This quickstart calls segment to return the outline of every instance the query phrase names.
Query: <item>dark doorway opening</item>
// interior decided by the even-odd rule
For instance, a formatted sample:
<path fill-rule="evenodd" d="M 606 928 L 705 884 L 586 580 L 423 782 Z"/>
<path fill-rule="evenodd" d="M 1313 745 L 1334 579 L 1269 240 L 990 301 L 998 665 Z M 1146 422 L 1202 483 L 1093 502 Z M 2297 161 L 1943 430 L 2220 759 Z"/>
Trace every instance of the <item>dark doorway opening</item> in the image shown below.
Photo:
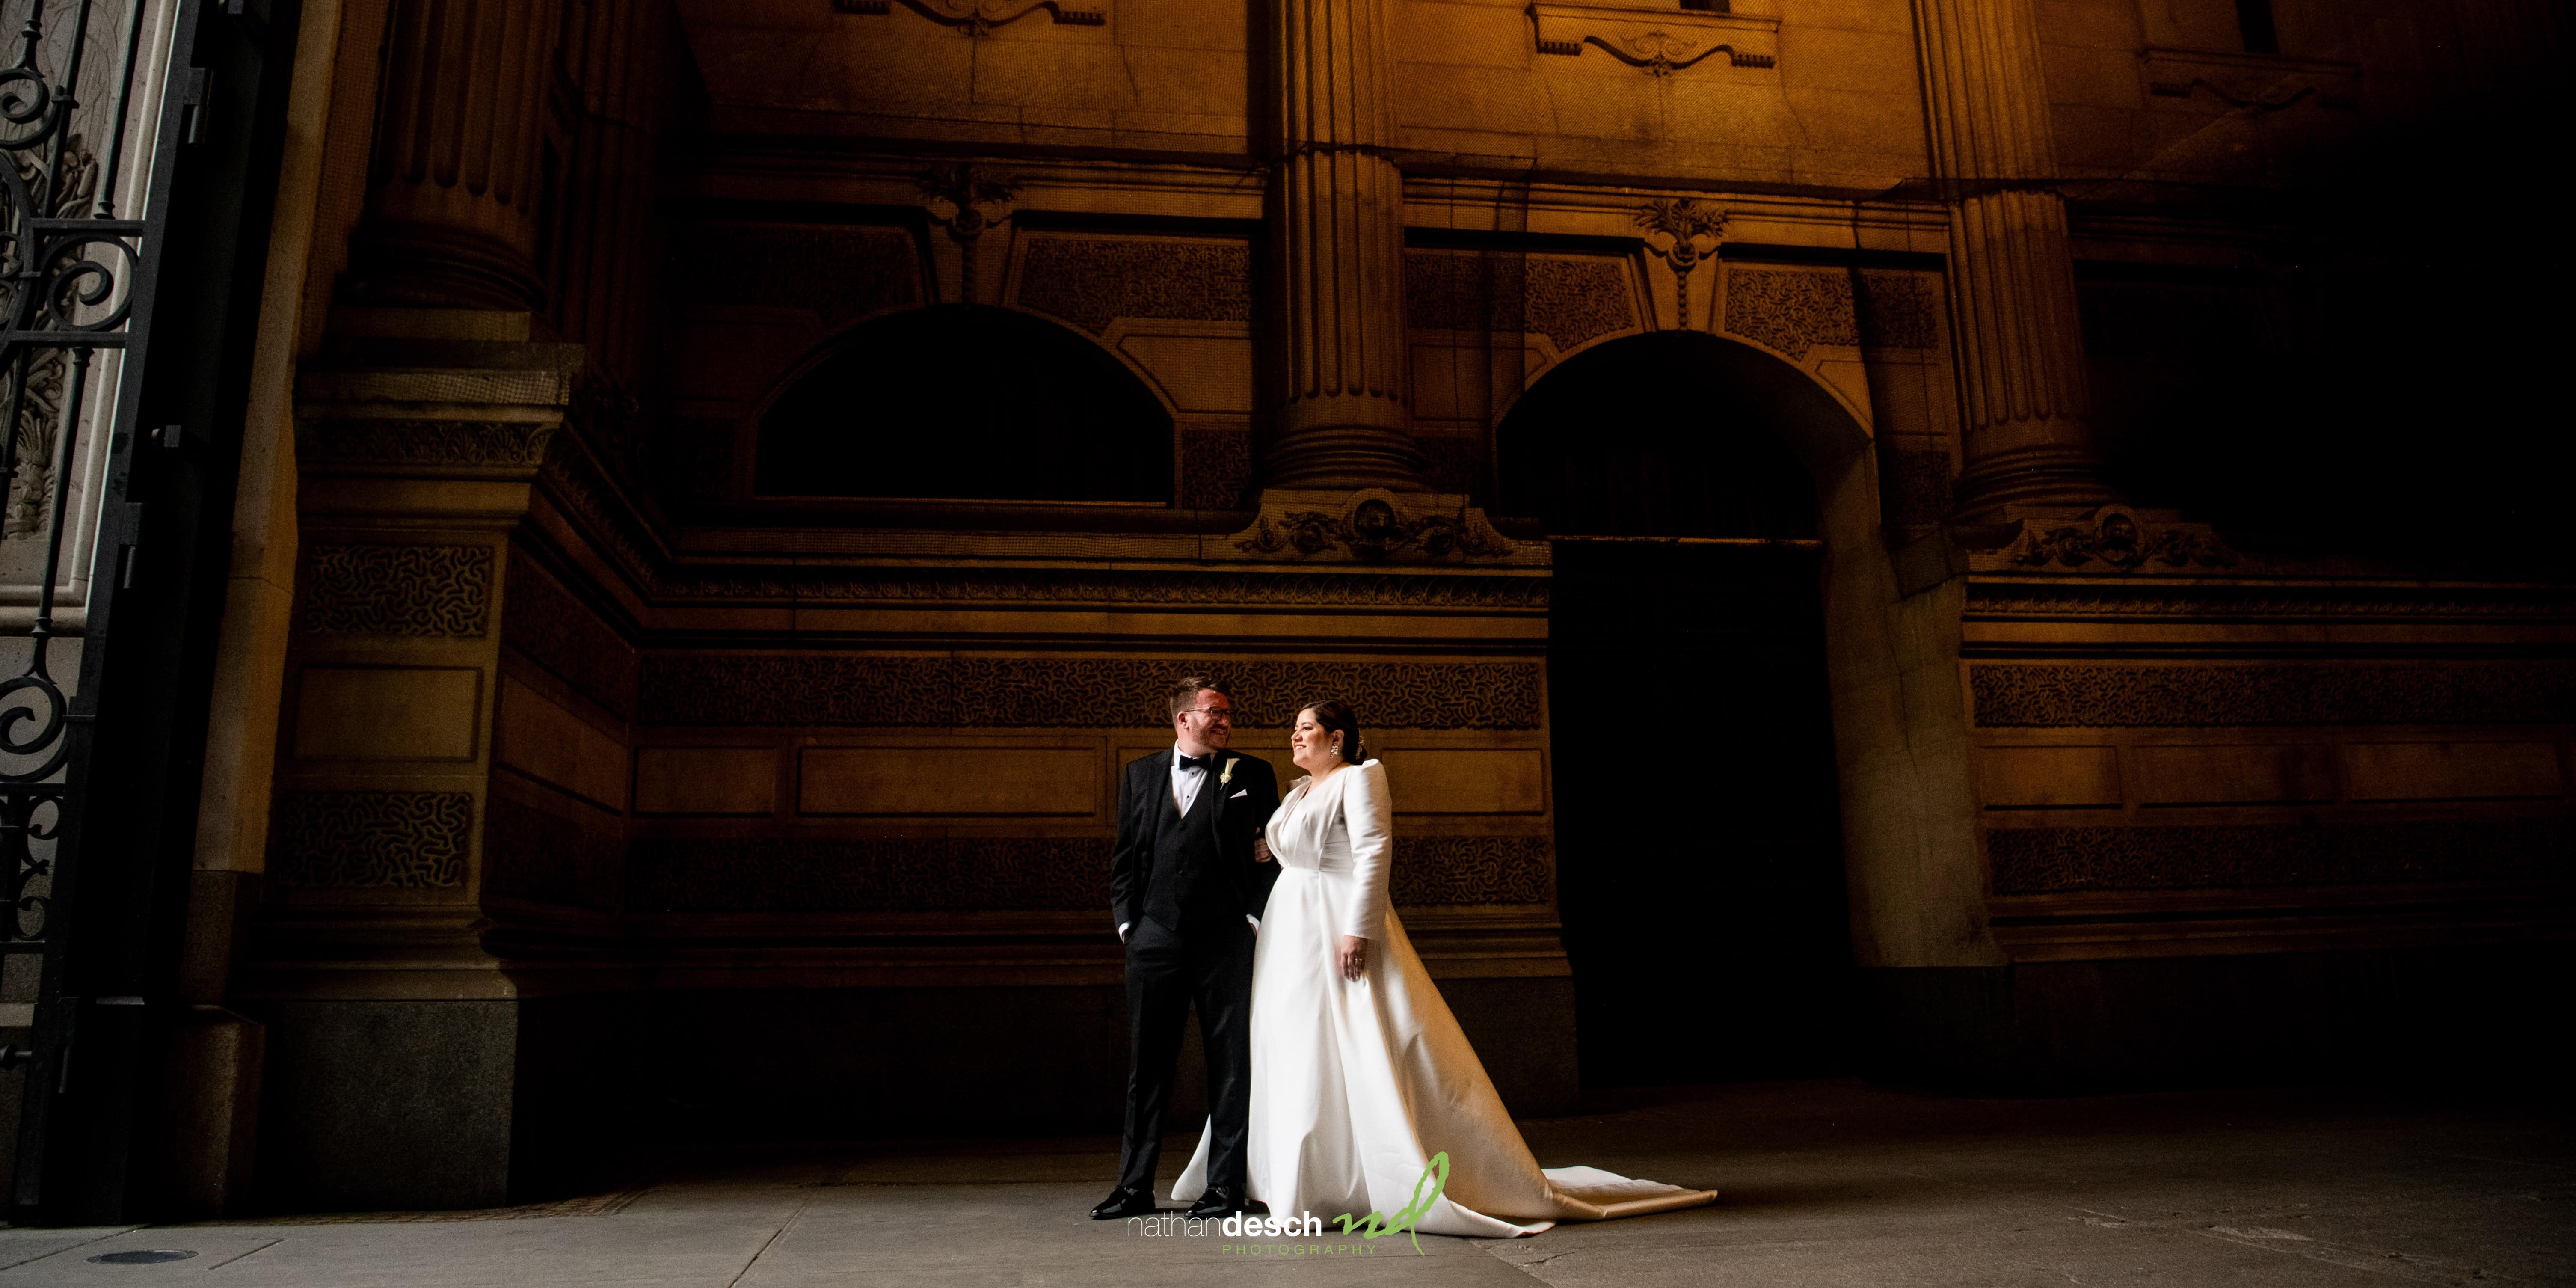
<path fill-rule="evenodd" d="M 1169 503 L 1172 495 L 1172 421 L 1147 385 L 1095 343 L 1051 323 L 1004 309 L 970 305 L 942 305 L 877 319 L 852 330 L 836 352 L 797 380 L 765 413 L 759 425 L 755 491 L 762 496 Z"/>
<path fill-rule="evenodd" d="M 1827 692 L 1814 484 L 1778 434 L 1778 373 L 1737 370 L 1770 360 L 1702 334 L 1669 333 L 1622 340 L 1571 360 L 1534 386 L 1497 431 L 1503 502 L 1508 513 L 1537 516 L 1555 544 L 1548 671 L 1561 909 L 1576 991 L 1581 1072 L 1586 1086 L 1647 1085 L 1816 1076 L 1848 1070 L 1853 984 Z"/>

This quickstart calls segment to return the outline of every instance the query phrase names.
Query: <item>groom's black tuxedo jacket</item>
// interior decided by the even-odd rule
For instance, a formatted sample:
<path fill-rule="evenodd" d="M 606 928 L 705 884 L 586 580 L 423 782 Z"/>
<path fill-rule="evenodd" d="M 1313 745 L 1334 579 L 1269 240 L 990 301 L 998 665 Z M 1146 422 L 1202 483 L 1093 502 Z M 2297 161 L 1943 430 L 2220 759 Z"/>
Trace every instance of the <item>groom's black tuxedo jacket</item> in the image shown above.
<path fill-rule="evenodd" d="M 1218 885 L 1240 900 L 1242 913 L 1259 918 L 1279 869 L 1275 862 L 1256 862 L 1251 846 L 1278 806 L 1277 775 L 1265 759 L 1245 752 L 1218 752 L 1216 769 L 1206 774 L 1193 809 L 1213 809 Z M 1112 909 L 1116 924 L 1132 924 L 1143 919 L 1154 878 L 1158 829 L 1179 826 L 1180 817 L 1172 788 L 1172 751 L 1168 749 L 1130 763 L 1122 774 L 1117 839 L 1112 858 Z M 1219 783 L 1228 760 L 1234 761 L 1230 782 Z"/>

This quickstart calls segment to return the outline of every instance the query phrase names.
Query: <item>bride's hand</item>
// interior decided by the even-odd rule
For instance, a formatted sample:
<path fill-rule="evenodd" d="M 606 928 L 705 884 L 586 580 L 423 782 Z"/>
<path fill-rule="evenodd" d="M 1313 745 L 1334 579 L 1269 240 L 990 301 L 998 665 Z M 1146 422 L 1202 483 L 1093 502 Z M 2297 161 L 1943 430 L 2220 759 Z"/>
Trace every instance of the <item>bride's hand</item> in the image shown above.
<path fill-rule="evenodd" d="M 1252 846 L 1253 856 L 1257 862 L 1269 862 L 1272 858 L 1272 854 L 1265 838 L 1256 837 Z"/>
<path fill-rule="evenodd" d="M 1368 940 L 1358 936 L 1344 936 L 1339 940 L 1335 953 L 1335 961 L 1342 978 L 1348 981 L 1357 981 L 1366 972 L 1366 955 Z"/>

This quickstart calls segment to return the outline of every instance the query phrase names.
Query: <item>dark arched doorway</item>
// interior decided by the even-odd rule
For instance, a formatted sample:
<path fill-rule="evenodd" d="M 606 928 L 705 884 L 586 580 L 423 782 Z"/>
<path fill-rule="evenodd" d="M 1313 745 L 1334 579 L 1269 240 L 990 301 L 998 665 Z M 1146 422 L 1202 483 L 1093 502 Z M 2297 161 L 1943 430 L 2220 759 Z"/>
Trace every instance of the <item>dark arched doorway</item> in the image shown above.
<path fill-rule="evenodd" d="M 1576 991 L 1583 1080 L 1588 1086 L 1665 1084 L 1818 1075 L 1845 1067 L 1851 968 L 1825 670 L 1816 490 L 1808 468 L 1783 440 L 1784 419 L 1843 416 L 1801 375 L 1745 347 L 1686 331 L 1626 338 L 1570 359 L 1531 388 L 1497 430 L 1502 509 L 1538 519 L 1555 544 L 1549 663 L 1561 902 Z"/>
<path fill-rule="evenodd" d="M 861 325 L 785 390 L 763 414 L 759 428 L 754 492 L 764 496 L 899 498 L 1080 502 L 1168 502 L 1171 498 L 1172 421 L 1146 385 L 1097 344 L 1046 321 L 996 307 L 947 305 L 887 316 Z"/>

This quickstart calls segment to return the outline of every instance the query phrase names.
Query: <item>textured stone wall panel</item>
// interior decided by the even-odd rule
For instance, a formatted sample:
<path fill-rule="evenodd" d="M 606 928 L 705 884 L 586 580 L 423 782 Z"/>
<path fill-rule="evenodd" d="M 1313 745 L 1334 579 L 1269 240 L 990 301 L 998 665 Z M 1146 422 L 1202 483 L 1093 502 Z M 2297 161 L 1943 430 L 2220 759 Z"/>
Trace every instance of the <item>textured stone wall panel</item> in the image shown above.
<path fill-rule="evenodd" d="M 2108 891 L 2397 883 L 2563 878 L 2576 854 L 2576 820 L 2562 818 L 2146 827 L 2031 828 L 1993 831 L 1988 843 L 1994 893 L 2005 895 Z"/>
<path fill-rule="evenodd" d="M 1626 273 L 1617 261 L 1501 254 L 1418 252 L 1405 257 L 1405 316 L 1409 328 L 1546 335 L 1561 353 L 1604 335 L 1634 329 L 1637 325 Z"/>
<path fill-rule="evenodd" d="M 486 634 L 495 555 L 489 546 L 317 544 L 306 548 L 299 583 L 302 601 L 301 628 L 309 633 L 478 638 Z"/>
<path fill-rule="evenodd" d="M 631 907 L 644 912 L 819 912 L 1102 911 L 1109 907 L 1109 838 L 897 838 L 813 839 L 647 839 L 634 843 L 628 888 Z M 1546 904 L 1552 897 L 1544 838 L 1399 838 L 1392 880 L 1392 899 L 1402 906 Z"/>
<path fill-rule="evenodd" d="M 613 628 L 529 560 L 513 560 L 503 611 L 503 641 L 621 718 L 633 718 L 638 655 Z"/>
<path fill-rule="evenodd" d="M 746 225 L 706 225 L 697 230 L 702 244 L 721 250 L 724 270 L 693 278 L 683 296 L 708 305 L 808 308 L 828 326 L 836 327 L 863 315 L 913 304 L 918 298 L 919 254 L 911 235 L 897 231 Z"/>
<path fill-rule="evenodd" d="M 497 796 L 488 806 L 486 890 L 494 895 L 562 906 L 607 910 L 614 909 L 625 859 L 625 839 L 613 826 L 586 826 L 581 822 Z"/>
<path fill-rule="evenodd" d="M 1484 904 L 1543 905 L 1552 901 L 1548 839 L 1535 837 L 1398 837 L 1390 880 L 1392 902 L 1405 907 Z"/>
<path fill-rule="evenodd" d="M 1032 241 L 1022 267 L 1017 299 L 1020 306 L 1050 314 L 1099 335 L 1117 318 L 1250 322 L 1252 257 L 1248 246 L 1238 244 L 1046 237 Z"/>
<path fill-rule="evenodd" d="M 647 725 L 1153 728 L 1169 723 L 1162 693 L 1173 680 L 1192 673 L 1225 676 L 1252 722 L 1285 723 L 1300 702 L 1333 695 L 1354 703 L 1366 728 L 1527 729 L 1541 725 L 1542 668 L 1536 663 L 1425 663 L 1027 658 L 881 658 L 826 655 L 702 655 L 648 656 L 643 667 L 640 718 Z"/>
<path fill-rule="evenodd" d="M 447 889 L 464 885 L 473 818 L 473 795 L 461 792 L 291 791 L 277 794 L 270 837 L 269 874 L 282 885 L 296 889 Z"/>
<path fill-rule="evenodd" d="M 1977 725 L 1990 728 L 2326 726 L 2392 724 L 2551 724 L 2576 722 L 2576 662 L 2483 663 L 2257 664 L 2207 666 L 2130 666 L 2086 664 L 1978 665 L 1969 668 Z"/>

